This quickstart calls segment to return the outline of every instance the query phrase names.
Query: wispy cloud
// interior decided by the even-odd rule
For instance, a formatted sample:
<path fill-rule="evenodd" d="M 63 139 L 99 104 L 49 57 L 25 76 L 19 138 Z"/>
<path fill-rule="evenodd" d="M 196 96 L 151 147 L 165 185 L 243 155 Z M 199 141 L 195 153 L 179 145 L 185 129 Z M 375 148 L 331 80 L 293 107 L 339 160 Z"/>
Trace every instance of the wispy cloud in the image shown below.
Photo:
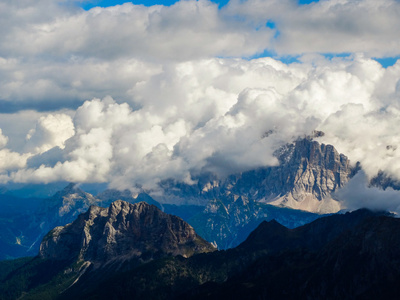
<path fill-rule="evenodd" d="M 368 187 L 368 179 L 362 171 L 352 178 L 344 188 L 338 191 L 336 196 L 343 202 L 344 208 L 351 210 L 354 210 L 360 208 L 367 208 L 373 210 L 394 212 L 398 214 L 400 213 L 400 191 L 394 190 L 390 188 L 386 189 L 385 191 L 376 187 Z"/>

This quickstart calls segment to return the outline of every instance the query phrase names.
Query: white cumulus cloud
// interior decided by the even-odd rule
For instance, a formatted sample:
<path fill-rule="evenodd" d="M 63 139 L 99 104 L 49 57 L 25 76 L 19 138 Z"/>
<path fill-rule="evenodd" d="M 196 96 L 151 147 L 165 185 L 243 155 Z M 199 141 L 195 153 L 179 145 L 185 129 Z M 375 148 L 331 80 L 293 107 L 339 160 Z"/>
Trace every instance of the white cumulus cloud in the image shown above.
<path fill-rule="evenodd" d="M 72 181 L 77 182 L 106 182 L 115 188 L 153 187 L 162 179 L 171 178 L 191 182 L 191 175 L 204 171 L 211 171 L 223 175 L 278 163 L 272 154 L 279 146 L 319 129 L 326 133 L 319 141 L 333 145 L 354 163 L 360 161 L 367 177 L 371 178 L 381 170 L 400 181 L 400 143 L 397 130 L 400 123 L 400 61 L 385 69 L 373 57 L 399 56 L 400 2 L 395 0 L 323 0 L 301 6 L 294 0 L 232 0 L 222 8 L 210 1 L 180 1 L 169 7 L 160 5 L 148 7 L 129 3 L 86 11 L 77 6 L 76 1 L 30 0 L 21 5 L 18 1 L 0 1 L 0 129 L 0 181 L 33 182 Z M 297 57 L 294 63 L 286 64 L 276 59 L 287 55 Z M 270 52 L 275 57 L 253 58 Z M 346 55 L 329 59 L 326 53 Z"/>
<path fill-rule="evenodd" d="M 9 180 L 24 182 L 35 181 L 47 182 L 61 180 L 85 182 L 109 182 L 113 187 L 126 188 L 135 186 L 154 187 L 158 181 L 169 177 L 190 182 L 191 175 L 203 171 L 211 171 L 223 175 L 258 167 L 278 164 L 272 154 L 280 146 L 315 130 L 322 130 L 327 134 L 319 140 L 334 145 L 354 163 L 360 161 L 367 175 L 373 178 L 381 169 L 395 178 L 400 178 L 400 167 L 397 148 L 399 142 L 394 124 L 399 124 L 399 109 L 392 99 L 396 99 L 399 74 L 399 63 L 385 70 L 373 60 L 359 55 L 350 59 L 346 58 L 334 60 L 319 58 L 309 61 L 287 65 L 269 58 L 253 60 L 225 59 L 211 59 L 173 64 L 131 90 L 138 108 L 134 110 L 128 103 L 118 103 L 111 97 L 86 101 L 72 115 L 72 119 L 64 114 L 50 114 L 40 118 L 25 149 L 35 146 L 39 154 L 30 157 L 27 166 L 8 173 Z M 381 89 L 384 83 L 389 89 Z"/>
<path fill-rule="evenodd" d="M 74 135 L 74 126 L 72 120 L 70 116 L 65 114 L 50 114 L 40 118 L 37 123 L 35 128 L 31 129 L 27 135 L 26 139 L 28 140 L 26 146 L 27 152 L 38 153 L 42 153 L 56 146 L 61 148 L 65 148 L 65 141 Z"/>
<path fill-rule="evenodd" d="M 358 209 L 359 207 L 380 211 L 386 210 L 398 214 L 400 213 L 400 191 L 394 190 L 390 188 L 383 190 L 376 187 L 369 187 L 367 178 L 363 172 L 360 172 L 351 179 L 347 185 L 336 193 L 338 198 L 341 199 L 345 209 L 352 210 Z"/>

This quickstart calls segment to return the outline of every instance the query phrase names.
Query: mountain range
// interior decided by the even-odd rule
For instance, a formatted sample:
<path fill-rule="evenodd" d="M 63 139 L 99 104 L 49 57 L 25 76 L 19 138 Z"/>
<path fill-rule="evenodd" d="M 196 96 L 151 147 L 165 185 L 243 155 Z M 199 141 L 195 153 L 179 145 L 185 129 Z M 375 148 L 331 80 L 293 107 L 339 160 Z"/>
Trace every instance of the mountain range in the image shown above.
<path fill-rule="evenodd" d="M 194 184 L 188 184 L 171 179 L 160 182 L 158 190 L 122 191 L 109 189 L 95 195 L 83 191 L 78 185 L 71 183 L 48 198 L 21 197 L 21 190 L 16 194 L 4 189 L 0 197 L 0 259 L 7 259 L 0 262 L 0 299 L 198 299 L 202 298 L 213 299 L 355 299 L 396 298 L 400 276 L 400 241 L 395 233 L 400 230 L 400 220 L 385 212 L 374 212 L 363 209 L 349 213 L 339 212 L 342 207 L 337 194 L 362 167 L 358 164 L 351 164 L 345 155 L 338 153 L 332 145 L 319 144 L 309 136 L 284 146 L 274 152 L 279 164 L 275 166 L 263 167 L 219 178 L 216 174 L 204 173 L 194 176 Z M 397 188 L 396 182 L 383 172 L 369 182 L 381 188 Z"/>
<path fill-rule="evenodd" d="M 394 233 L 400 231 L 400 220 L 386 213 L 361 210 L 350 213 L 327 216 L 295 229 L 289 229 L 274 221 L 262 222 L 243 243 L 233 249 L 216 251 L 214 247 L 196 234 L 192 227 L 181 219 L 164 213 L 154 206 L 144 203 L 132 204 L 122 201 L 116 201 L 107 208 L 93 206 L 73 222 L 65 226 L 57 227 L 48 233 L 41 243 L 39 256 L 0 263 L 0 299 L 194 299 L 204 298 L 211 299 L 345 299 L 394 299 L 399 291 L 400 267 L 400 238 Z"/>
<path fill-rule="evenodd" d="M 210 173 L 203 173 L 193 177 L 195 183 L 191 185 L 171 179 L 160 182 L 158 190 L 143 190 L 138 194 L 128 190 L 121 191 L 108 189 L 94 196 L 82 190 L 76 185 L 72 183 L 48 198 L 43 199 L 29 198 L 21 198 L 21 189 L 15 196 L 10 192 L 4 192 L 0 198 L 0 206 L 5 207 L 0 213 L 0 233 L 0 259 L 5 259 L 36 255 L 39 249 L 40 242 L 47 232 L 55 227 L 68 224 L 92 205 L 106 207 L 116 200 L 123 200 L 133 204 L 143 201 L 156 206 L 167 213 L 177 215 L 189 223 L 200 235 L 219 249 L 227 249 L 239 245 L 264 220 L 268 221 L 274 219 L 288 228 L 294 228 L 310 222 L 328 213 L 334 213 L 341 209 L 341 204 L 336 197 L 336 192 L 345 186 L 361 167 L 356 163 L 351 164 L 346 156 L 337 152 L 333 146 L 321 144 L 312 139 L 322 135 L 319 131 L 311 136 L 299 139 L 282 147 L 275 152 L 275 156 L 280 163 L 276 166 L 262 167 L 222 178 Z M 386 187 L 395 187 L 395 182 L 383 173 L 371 180 L 371 184 Z"/>
<path fill-rule="evenodd" d="M 252 201 L 268 203 L 276 206 L 293 208 L 316 213 L 333 213 L 341 210 L 340 203 L 331 195 L 336 191 L 344 186 L 359 168 L 357 164 L 351 165 L 347 157 L 343 154 L 339 154 L 332 145 L 321 144 L 309 137 L 297 140 L 278 149 L 274 154 L 279 164 L 275 166 L 263 167 L 228 176 L 221 180 L 214 174 L 205 173 L 193 178 L 198 184 L 191 185 L 171 180 L 166 180 L 160 183 L 163 192 L 159 195 L 154 195 L 155 199 L 162 203 L 171 203 L 178 201 L 182 203 L 203 203 L 207 205 L 210 200 L 229 195 L 245 197 Z"/>

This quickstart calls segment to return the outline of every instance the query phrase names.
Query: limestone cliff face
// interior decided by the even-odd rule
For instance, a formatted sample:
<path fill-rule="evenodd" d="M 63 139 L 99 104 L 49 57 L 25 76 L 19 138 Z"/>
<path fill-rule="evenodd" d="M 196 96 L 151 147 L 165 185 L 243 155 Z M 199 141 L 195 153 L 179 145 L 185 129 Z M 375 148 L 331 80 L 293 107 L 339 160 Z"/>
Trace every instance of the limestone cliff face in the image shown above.
<path fill-rule="evenodd" d="M 296 141 L 294 144 L 287 146 L 287 150 L 282 152 L 279 158 L 281 165 L 281 169 L 284 177 L 287 177 L 286 189 L 294 195 L 300 194 L 304 192 L 312 193 L 315 197 L 321 200 L 347 183 L 351 170 L 348 160 L 346 156 L 337 152 L 335 148 L 331 145 L 320 144 L 315 141 L 305 140 Z M 281 188 L 285 189 L 283 185 Z"/>
<path fill-rule="evenodd" d="M 225 184 L 228 191 L 239 195 L 245 194 L 251 199 L 268 203 L 278 206 L 282 206 L 314 212 L 323 213 L 337 212 L 340 208 L 339 203 L 331 198 L 331 194 L 348 182 L 352 171 L 349 161 L 345 155 L 339 154 L 332 145 L 321 144 L 308 138 L 298 140 L 279 149 L 275 154 L 279 162 L 278 166 L 262 168 L 236 175 L 230 176 Z"/>
<path fill-rule="evenodd" d="M 57 227 L 48 233 L 41 243 L 39 255 L 43 258 L 62 260 L 82 260 L 100 264 L 115 260 L 121 260 L 140 259 L 144 261 L 168 255 L 180 255 L 187 257 L 197 253 L 215 251 L 214 247 L 197 235 L 192 227 L 180 218 L 164 213 L 154 206 L 143 202 L 132 204 L 120 200 L 113 202 L 107 209 L 96 206 L 91 206 L 87 212 L 79 216 L 74 222 L 64 226 Z"/>
<path fill-rule="evenodd" d="M 207 204 L 211 200 L 224 198 L 228 195 L 235 195 L 239 197 L 245 197 L 253 201 L 260 201 L 278 206 L 288 207 L 312 212 L 325 213 L 337 212 L 340 208 L 339 203 L 332 198 L 331 194 L 346 184 L 350 178 L 352 171 L 348 158 L 344 154 L 339 154 L 332 145 L 321 144 L 309 138 L 300 139 L 277 150 L 275 154 L 279 162 L 279 166 L 266 167 L 232 175 L 222 180 L 211 174 L 207 177 L 203 175 L 198 180 L 198 184 L 190 186 L 183 183 L 164 182 L 162 186 L 165 198 L 185 199 L 199 199 Z"/>
<path fill-rule="evenodd" d="M 279 154 L 280 166 L 275 168 L 267 180 L 275 185 L 271 191 L 271 194 L 278 195 L 278 198 L 272 201 L 271 204 L 287 206 L 315 212 L 334 212 L 340 209 L 339 203 L 331 199 L 331 194 L 346 184 L 350 178 L 352 171 L 348 158 L 344 154 L 339 154 L 332 145 L 319 144 L 318 142 L 304 139 L 289 145 Z M 272 178 L 281 178 L 277 181 Z"/>
<path fill-rule="evenodd" d="M 339 203 L 332 194 L 347 183 L 354 171 L 345 155 L 339 154 L 332 145 L 321 144 L 309 138 L 304 138 L 282 147 L 274 153 L 279 162 L 279 166 L 264 167 L 237 174 L 231 175 L 224 179 L 219 179 L 213 174 L 203 174 L 197 178 L 197 184 L 191 185 L 170 180 L 162 182 L 161 187 L 164 191 L 163 198 L 158 200 L 167 202 L 171 199 L 193 199 L 200 203 L 205 203 L 203 212 L 192 217 L 189 221 L 201 235 L 222 249 L 233 247 L 239 244 L 263 220 L 275 219 L 289 228 L 300 226 L 317 218 L 316 214 L 306 214 L 309 212 L 321 214 L 338 212 L 341 208 Z M 269 204 L 276 206 L 280 209 L 275 211 Z M 301 210 L 302 212 L 286 209 L 280 207 Z"/>

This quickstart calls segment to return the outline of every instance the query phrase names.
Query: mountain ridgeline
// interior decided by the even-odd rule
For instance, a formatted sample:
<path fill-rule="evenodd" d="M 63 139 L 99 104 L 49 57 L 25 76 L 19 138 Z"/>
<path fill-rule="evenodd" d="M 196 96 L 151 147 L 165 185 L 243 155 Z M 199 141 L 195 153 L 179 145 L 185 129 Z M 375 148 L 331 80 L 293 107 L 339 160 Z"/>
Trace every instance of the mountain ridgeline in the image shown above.
<path fill-rule="evenodd" d="M 205 209 L 187 220 L 202 236 L 222 249 L 234 247 L 244 240 L 251 231 L 255 229 L 261 221 L 275 219 L 282 224 L 290 228 L 298 227 L 314 220 L 319 216 L 315 214 L 333 213 L 340 210 L 340 202 L 334 199 L 332 194 L 345 185 L 358 169 L 352 167 L 346 156 L 337 152 L 333 146 L 321 144 L 308 138 L 298 140 L 279 149 L 275 154 L 279 162 L 278 166 L 267 167 L 232 175 L 222 180 L 211 174 L 204 174 L 197 179 L 197 184 L 190 185 L 169 180 L 161 183 L 162 191 L 162 196 L 154 196 L 157 201 L 164 203 L 178 202 L 205 203 Z"/>
<path fill-rule="evenodd" d="M 44 238 L 40 246 L 39 255 L 25 263 L 15 262 L 16 268 L 0 266 L 0 271 L 5 269 L 1 275 L 2 282 L 0 286 L 0 299 L 30 299 L 55 299 L 65 295 L 65 291 L 70 289 L 79 282 L 81 292 L 91 288 L 95 284 L 119 273 L 131 270 L 142 264 L 157 259 L 176 256 L 189 257 L 195 254 L 216 251 L 215 247 L 197 235 L 191 226 L 178 217 L 166 214 L 153 205 L 143 202 L 132 204 L 119 200 L 114 202 L 107 208 L 92 206 L 84 213 L 79 215 L 75 221 L 67 225 L 54 228 Z"/>
<path fill-rule="evenodd" d="M 132 204 L 118 199 L 107 208 L 103 208 L 96 206 L 91 206 L 86 213 L 82 214 L 73 222 L 64 226 L 56 227 L 45 236 L 41 244 L 39 254 L 40 258 L 58 260 L 81 260 L 96 264 L 100 264 L 114 260 L 131 260 L 135 259 L 148 260 L 161 257 L 165 255 L 181 255 L 187 258 L 194 253 L 207 252 L 215 250 L 210 244 L 197 235 L 191 226 L 178 217 L 164 213 L 154 206 L 143 202 Z"/>
<path fill-rule="evenodd" d="M 338 212 L 340 204 L 334 193 L 345 185 L 360 167 L 356 164 L 353 168 L 346 156 L 337 152 L 333 146 L 320 144 L 308 137 L 286 145 L 274 153 L 280 165 L 261 168 L 220 178 L 213 174 L 200 174 L 193 185 L 169 180 L 162 181 L 158 191 L 142 191 L 138 195 L 128 191 L 107 190 L 93 197 L 72 183 L 51 197 L 29 205 L 21 211 L 11 205 L 30 201 L 3 194 L 1 200 L 0 224 L 3 228 L 0 237 L 0 259 L 27 256 L 37 256 L 0 262 L 0 300 L 17 299 L 204 299 L 374 299 L 378 298 L 395 299 L 399 295 L 400 267 L 400 220 L 386 213 L 361 210 L 344 214 L 322 214 Z M 370 184 L 384 187 L 396 187 L 396 182 L 382 172 Z"/>
<path fill-rule="evenodd" d="M 330 195 L 346 184 L 357 169 L 351 167 L 350 162 L 344 154 L 339 154 L 332 145 L 320 144 L 310 138 L 303 138 L 282 147 L 274 153 L 279 162 L 279 166 L 265 167 L 237 174 L 233 174 L 222 180 L 211 174 L 203 174 L 196 178 L 198 185 L 190 185 L 169 180 L 160 183 L 164 193 L 155 200 L 170 203 L 177 199 L 182 202 L 187 201 L 208 203 L 209 200 L 231 195 L 244 197 L 250 200 L 272 204 L 276 206 L 285 207 L 320 213 L 333 213 L 340 210 L 340 204 Z"/>
<path fill-rule="evenodd" d="M 47 232 L 57 226 L 62 226 L 74 221 L 79 214 L 84 212 L 92 205 L 106 207 L 116 200 L 123 200 L 133 204 L 143 201 L 154 205 L 168 213 L 180 216 L 191 225 L 200 235 L 220 249 L 225 249 L 237 246 L 264 220 L 275 220 L 287 227 L 292 228 L 311 222 L 325 213 L 337 212 L 340 208 L 339 202 L 331 195 L 346 184 L 356 169 L 352 168 L 346 156 L 337 152 L 333 146 L 320 144 L 308 137 L 283 146 L 274 153 L 279 162 L 278 166 L 266 167 L 231 175 L 223 179 L 218 178 L 215 174 L 202 174 L 195 178 L 197 183 L 192 185 L 172 180 L 164 180 L 157 191 L 143 191 L 138 195 L 128 191 L 107 190 L 95 196 L 85 192 L 72 183 L 51 197 L 40 201 L 35 210 L 28 213 L 21 211 L 5 218 L 0 218 L 0 225 L 8 229 L 1 233 L 3 237 L 0 244 L 0 259 L 7 259 L 37 254 L 40 242 Z M 7 201 L 6 196 L 3 201 Z"/>
<path fill-rule="evenodd" d="M 395 299 L 400 291 L 398 283 L 400 279 L 400 236 L 395 233 L 400 231 L 400 220 L 387 214 L 365 210 L 323 217 L 301 227 L 289 229 L 275 221 L 263 222 L 253 231 L 245 241 L 235 248 L 219 251 L 198 236 L 191 227 L 179 218 L 167 215 L 154 206 L 145 203 L 131 204 L 118 200 L 108 208 L 92 207 L 69 225 L 56 228 L 45 237 L 41 245 L 40 255 L 32 259 L 0 262 L 0 294 L 2 299 L 170 299 L 303 299 Z"/>

